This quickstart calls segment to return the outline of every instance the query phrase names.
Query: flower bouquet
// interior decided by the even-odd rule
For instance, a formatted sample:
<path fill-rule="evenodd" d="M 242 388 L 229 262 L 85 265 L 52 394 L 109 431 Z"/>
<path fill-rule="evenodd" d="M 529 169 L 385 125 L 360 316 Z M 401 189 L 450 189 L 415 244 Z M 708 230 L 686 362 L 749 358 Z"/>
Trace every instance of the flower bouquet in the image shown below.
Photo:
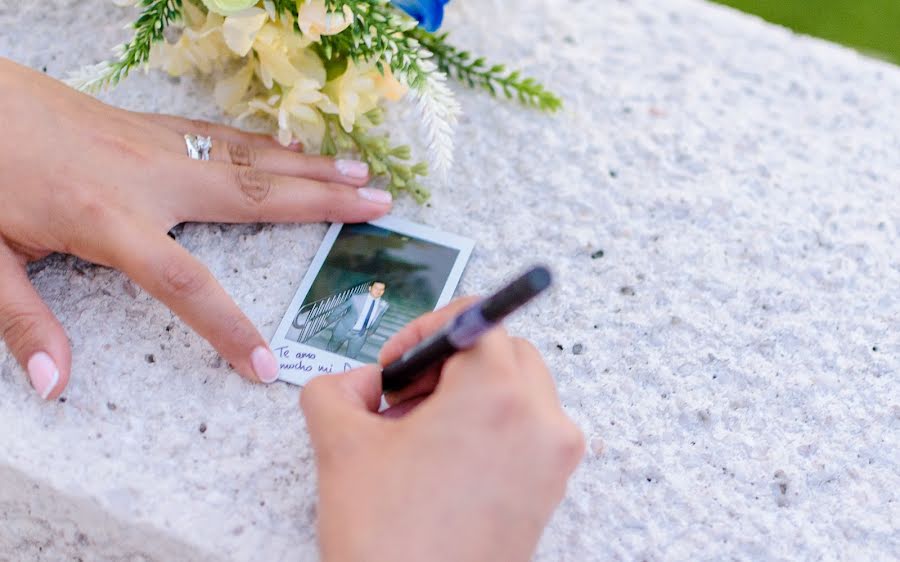
<path fill-rule="evenodd" d="M 395 195 L 404 190 L 423 202 L 429 194 L 420 180 L 430 171 L 443 178 L 453 162 L 453 129 L 461 109 L 447 83 L 447 77 L 550 113 L 562 107 L 560 99 L 534 80 L 449 45 L 446 34 L 438 34 L 446 0 L 118 0 L 117 4 L 136 4 L 141 12 L 133 25 L 135 33 L 130 42 L 116 47 L 116 59 L 81 69 L 70 77 L 69 84 L 92 93 L 116 85 L 136 67 L 160 68 L 175 76 L 193 72 L 215 76 L 215 100 L 226 113 L 240 120 L 254 116 L 261 117 L 282 144 L 302 143 L 307 151 L 330 155 L 354 151 L 367 162 L 373 175 L 386 177 L 387 186 Z M 405 103 L 417 111 L 427 160 L 410 166 L 413 151 L 407 146 L 393 146 L 387 134 L 374 131 L 384 121 L 386 104 Z"/>

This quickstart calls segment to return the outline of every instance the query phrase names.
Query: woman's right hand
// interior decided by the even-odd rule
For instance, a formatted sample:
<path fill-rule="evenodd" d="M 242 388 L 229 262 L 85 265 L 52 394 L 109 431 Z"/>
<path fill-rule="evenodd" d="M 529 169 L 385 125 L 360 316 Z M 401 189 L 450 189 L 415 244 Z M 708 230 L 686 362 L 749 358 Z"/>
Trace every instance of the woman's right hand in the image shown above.
<path fill-rule="evenodd" d="M 561 409 L 553 379 L 537 350 L 528 341 L 508 336 L 502 328 L 496 328 L 472 349 L 455 355 L 406 395 L 419 397 L 404 404 L 405 415 L 378 416 L 381 393 L 380 368 L 369 366 L 346 374 L 319 377 L 302 390 L 301 402 L 315 451 L 319 478 L 319 538 L 323 560 L 346 561 L 381 559 L 399 561 L 528 561 L 551 514 L 564 495 L 568 478 L 583 456 L 584 436 Z M 465 299 L 410 323 L 385 346 L 385 355 L 398 356 L 437 330 L 472 302 Z"/>
<path fill-rule="evenodd" d="M 277 376 L 278 364 L 261 335 L 207 269 L 166 233 L 181 222 L 360 222 L 380 217 L 392 208 L 388 192 L 363 187 L 370 180 L 366 164 L 307 155 L 279 146 L 273 139 L 218 125 L 169 116 L 141 114 L 117 109 L 76 91 L 44 75 L 0 58 L 0 121 L 5 127 L 0 142 L 0 334 L 17 360 L 25 368 L 36 391 L 44 398 L 56 399 L 68 383 L 72 355 L 65 331 L 30 283 L 24 266 L 53 252 L 75 255 L 91 262 L 120 269 L 204 336 L 239 373 L 252 381 L 273 382 Z M 210 161 L 194 161 L 187 156 L 184 134 L 211 136 L 214 142 Z"/>

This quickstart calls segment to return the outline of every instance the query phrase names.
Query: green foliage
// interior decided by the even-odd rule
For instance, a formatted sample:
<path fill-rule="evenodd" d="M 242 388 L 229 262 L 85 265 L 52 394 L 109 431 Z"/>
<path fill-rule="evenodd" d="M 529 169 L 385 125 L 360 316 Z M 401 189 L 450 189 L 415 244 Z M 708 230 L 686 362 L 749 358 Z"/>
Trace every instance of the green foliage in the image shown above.
<path fill-rule="evenodd" d="M 282 14 L 286 12 L 291 13 L 296 16 L 297 12 L 297 5 L 295 0 L 267 0 L 271 2 L 275 9 L 277 14 Z"/>
<path fill-rule="evenodd" d="M 383 71 L 383 64 L 387 63 L 396 75 L 405 77 L 411 87 L 417 89 L 424 83 L 428 73 L 422 68 L 421 45 L 411 34 L 418 22 L 394 9 L 387 0 L 326 0 L 327 9 L 341 13 L 346 5 L 356 17 L 348 29 L 338 34 L 320 38 L 326 60 L 336 56 L 346 57 L 358 62 L 376 60 L 379 70 Z"/>
<path fill-rule="evenodd" d="M 525 105 L 553 113 L 562 107 L 561 99 L 532 78 L 524 77 L 517 71 L 509 71 L 502 65 L 488 65 L 484 58 L 474 58 L 469 52 L 461 50 L 447 43 L 448 34 L 432 34 L 417 26 L 414 20 L 401 14 L 389 4 L 388 0 L 326 0 L 326 6 L 332 11 L 342 11 L 346 5 L 356 15 L 350 28 L 337 35 L 322 37 L 323 54 L 327 60 L 339 55 L 358 61 L 370 60 L 387 61 L 394 72 L 408 79 L 411 87 L 418 88 L 424 81 L 426 72 L 422 68 L 422 48 L 431 53 L 439 69 L 473 88 L 483 88 L 496 97 L 500 92 L 510 99 L 516 99 Z"/>
<path fill-rule="evenodd" d="M 167 26 L 181 19 L 181 12 L 182 0 L 141 0 L 139 5 L 142 9 L 140 15 L 133 25 L 135 34 L 131 41 L 122 46 L 122 51 L 118 60 L 112 63 L 108 72 L 96 85 L 97 87 L 114 86 L 126 77 L 135 68 L 148 62 L 152 45 L 157 42 L 163 40 L 163 33 Z"/>
<path fill-rule="evenodd" d="M 373 176 L 383 176 L 388 178 L 388 189 L 395 197 L 402 192 L 410 193 L 420 204 L 427 201 L 431 194 L 420 182 L 418 178 L 428 176 L 428 165 L 423 162 L 412 165 L 407 164 L 412 154 L 410 147 L 405 145 L 391 146 L 389 136 L 385 134 L 373 134 L 358 125 L 348 134 L 342 127 L 337 116 L 326 115 L 326 132 L 322 148 L 322 155 L 335 156 L 342 152 L 356 151 L 363 160 L 368 163 Z M 383 112 L 379 109 L 375 109 L 366 114 L 367 120 L 375 126 L 383 122 Z"/>
<path fill-rule="evenodd" d="M 436 35 L 419 28 L 412 32 L 423 47 L 432 53 L 439 69 L 473 88 L 483 88 L 494 96 L 502 92 L 508 99 L 516 99 L 525 105 L 549 112 L 554 112 L 562 108 L 562 100 L 532 78 L 522 78 L 519 71 L 507 71 L 504 65 L 488 65 L 483 57 L 475 58 L 469 52 L 461 50 L 447 43 L 447 33 Z"/>
<path fill-rule="evenodd" d="M 890 60 L 900 65 L 900 34 L 897 30 L 897 23 L 900 19 L 900 3 L 896 0 L 818 0 L 814 2 L 807 0 L 714 0 L 759 16 L 767 20 L 790 28 L 796 31 L 820 37 L 856 48 L 866 54 Z"/>

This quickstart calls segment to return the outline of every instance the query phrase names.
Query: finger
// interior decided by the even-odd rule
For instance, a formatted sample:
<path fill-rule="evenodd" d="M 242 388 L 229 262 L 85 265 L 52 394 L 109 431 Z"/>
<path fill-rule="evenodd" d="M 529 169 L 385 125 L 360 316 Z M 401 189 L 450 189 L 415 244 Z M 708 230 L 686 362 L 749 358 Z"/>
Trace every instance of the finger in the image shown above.
<path fill-rule="evenodd" d="M 394 406 L 393 406 L 381 413 L 382 417 L 393 419 L 402 418 L 412 411 L 428 397 L 423 395 L 422 395 L 401 402 Z"/>
<path fill-rule="evenodd" d="M 168 115 L 145 113 L 137 114 L 144 119 L 167 128 L 177 133 L 181 137 L 187 134 L 212 137 L 214 139 L 260 148 L 285 149 L 276 139 L 269 135 L 246 132 L 236 128 L 209 122 Z M 303 151 L 303 146 L 299 143 L 295 143 L 286 148 L 295 151 Z M 185 148 L 184 142 L 182 139 L 177 148 L 180 152 L 184 152 Z"/>
<path fill-rule="evenodd" d="M 34 389 L 43 399 L 57 399 L 66 386 L 71 368 L 71 349 L 63 327 L 42 300 L 29 280 L 24 267 L 24 260 L 20 259 L 5 245 L 0 242 L 0 334 L 13 355 L 26 371 Z"/>
<path fill-rule="evenodd" d="M 384 366 L 399 359 L 402 355 L 439 330 L 460 313 L 478 301 L 478 297 L 465 297 L 454 301 L 440 310 L 421 316 L 405 326 L 388 340 L 384 345 L 379 355 L 379 363 Z M 413 383 L 402 390 L 385 394 L 385 398 L 389 405 L 396 405 L 413 398 L 430 394 L 436 386 L 439 380 L 442 364 L 436 364 L 428 369 Z"/>
<path fill-rule="evenodd" d="M 122 228 L 109 262 L 125 273 L 157 299 L 164 303 L 200 335 L 209 341 L 240 374 L 249 380 L 270 383 L 277 379 L 279 367 L 277 361 L 262 336 L 204 265 L 168 236 L 157 234 L 148 228 Z"/>
<path fill-rule="evenodd" d="M 185 159 L 175 176 L 180 184 L 172 186 L 178 191 L 170 200 L 170 211 L 177 222 L 190 221 L 238 223 L 251 222 L 363 222 L 383 216 L 391 209 L 392 199 L 390 192 L 368 188 L 357 188 L 346 185 L 270 174 L 251 167 L 238 166 L 217 162 L 199 162 Z"/>
<path fill-rule="evenodd" d="M 528 379 L 534 392 L 545 402 L 559 406 L 559 400 L 556 383 L 543 357 L 531 342 L 522 338 L 514 337 L 512 343 L 518 367 L 524 378 Z"/>
<path fill-rule="evenodd" d="M 502 326 L 497 326 L 481 337 L 474 347 L 457 353 L 446 361 L 436 391 L 447 390 L 461 390 L 465 393 L 476 394 L 483 388 L 498 386 L 520 385 L 518 362 L 514 353 L 513 342 Z"/>
<path fill-rule="evenodd" d="M 446 306 L 438 310 L 419 317 L 405 326 L 390 338 L 383 346 L 379 355 L 379 364 L 386 365 L 397 360 L 407 351 L 411 349 L 438 331 L 459 314 L 480 300 L 479 297 L 470 296 L 457 299 Z"/>
<path fill-rule="evenodd" d="M 384 395 L 387 404 L 392 407 L 415 398 L 426 397 L 432 393 L 440 380 L 441 363 L 431 367 L 416 380 L 406 387 L 398 391 L 388 392 Z"/>
<path fill-rule="evenodd" d="M 369 365 L 346 373 L 317 377 L 304 386 L 300 396 L 300 402 L 313 443 L 319 449 L 339 440 L 346 439 L 348 435 L 358 435 L 358 421 L 376 415 L 380 404 L 381 388 L 381 371 L 378 366 Z"/>
<path fill-rule="evenodd" d="M 210 160 L 239 166 L 250 167 L 272 174 L 306 178 L 320 181 L 342 183 L 359 187 L 366 185 L 370 181 L 369 166 L 365 162 L 350 160 L 338 160 L 328 157 L 302 154 L 278 144 L 249 138 L 255 136 L 237 131 L 222 137 L 216 136 L 213 130 Z M 175 130 L 168 130 L 163 144 L 169 151 L 187 157 L 184 135 Z"/>
<path fill-rule="evenodd" d="M 336 160 L 330 157 L 301 154 L 282 148 L 259 147 L 214 138 L 210 156 L 211 160 L 232 164 L 238 166 L 251 167 L 271 174 L 311 179 L 326 182 L 335 182 L 360 187 L 364 186 L 370 181 L 369 166 L 364 162 L 349 160 Z"/>

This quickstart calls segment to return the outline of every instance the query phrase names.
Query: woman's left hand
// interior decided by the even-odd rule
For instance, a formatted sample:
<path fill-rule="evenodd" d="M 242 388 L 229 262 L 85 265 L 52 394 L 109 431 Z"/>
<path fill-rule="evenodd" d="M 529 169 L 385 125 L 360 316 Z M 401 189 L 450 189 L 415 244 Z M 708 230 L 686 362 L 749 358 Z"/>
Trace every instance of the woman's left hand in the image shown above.
<path fill-rule="evenodd" d="M 277 378 L 278 364 L 261 335 L 205 267 L 166 233 L 182 222 L 362 222 L 387 214 L 392 204 L 388 192 L 363 187 L 370 179 L 365 163 L 307 155 L 281 147 L 271 138 L 204 122 L 124 111 L 77 92 L 44 75 L 0 58 L 0 121 L 4 124 L 0 147 L 0 334 L 30 377 L 33 386 L 43 398 L 57 398 L 67 385 L 71 364 L 71 350 L 64 329 L 34 289 L 26 273 L 25 264 L 54 252 L 76 255 L 91 262 L 120 269 L 207 339 L 246 379 L 271 383 Z M 187 156 L 184 134 L 212 136 L 211 161 L 194 161 Z"/>

